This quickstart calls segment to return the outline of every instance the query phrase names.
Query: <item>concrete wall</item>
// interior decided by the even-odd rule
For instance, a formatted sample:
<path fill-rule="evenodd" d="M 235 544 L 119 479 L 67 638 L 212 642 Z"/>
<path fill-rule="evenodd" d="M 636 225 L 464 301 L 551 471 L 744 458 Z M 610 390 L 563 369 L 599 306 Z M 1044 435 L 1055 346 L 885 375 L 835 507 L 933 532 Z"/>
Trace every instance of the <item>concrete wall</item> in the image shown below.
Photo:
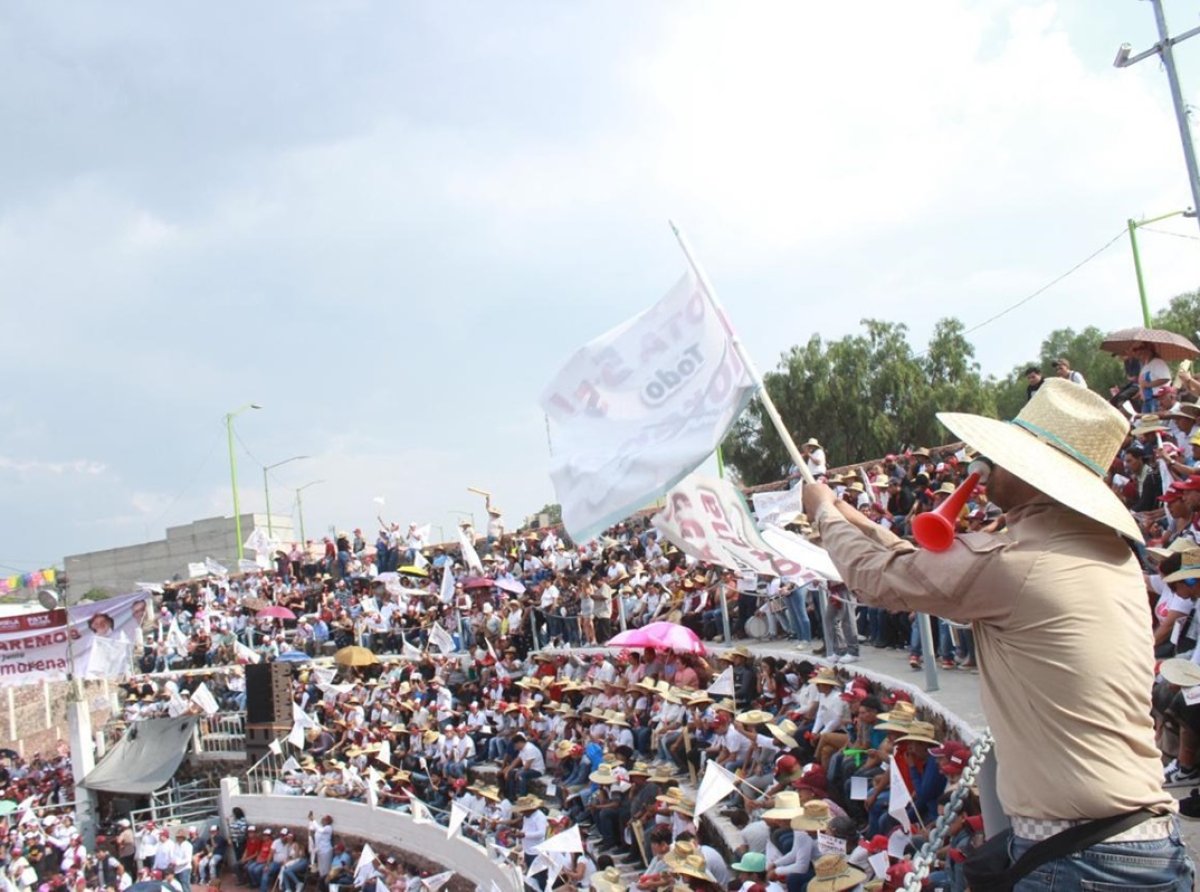
<path fill-rule="evenodd" d="M 196 521 L 190 524 L 167 528 L 165 538 L 161 540 L 65 557 L 64 566 L 70 580 L 70 596 L 73 601 L 94 587 L 106 588 L 115 594 L 131 591 L 137 582 L 158 582 L 187 578 L 187 565 L 211 557 L 234 572 L 237 564 L 237 539 L 234 517 L 215 517 Z M 293 542 L 295 538 L 291 517 L 272 514 L 271 525 L 275 540 L 285 543 Z M 243 543 L 256 528 L 267 529 L 267 516 L 263 514 L 244 514 L 241 518 Z M 254 552 L 247 552 L 246 557 L 253 559 Z"/>
<path fill-rule="evenodd" d="M 335 833 L 340 836 L 358 837 L 372 842 L 373 847 L 398 849 L 455 871 L 457 875 L 486 892 L 494 882 L 501 892 L 522 892 L 521 877 L 491 861 L 483 847 L 458 835 L 448 840 L 445 827 L 432 823 L 415 823 L 408 814 L 385 808 L 372 808 L 365 804 L 336 799 L 295 796 L 247 795 L 242 793 L 236 779 L 228 778 L 221 782 L 222 814 L 228 815 L 234 806 L 241 807 L 250 824 L 307 828 L 309 811 L 333 816 Z"/>

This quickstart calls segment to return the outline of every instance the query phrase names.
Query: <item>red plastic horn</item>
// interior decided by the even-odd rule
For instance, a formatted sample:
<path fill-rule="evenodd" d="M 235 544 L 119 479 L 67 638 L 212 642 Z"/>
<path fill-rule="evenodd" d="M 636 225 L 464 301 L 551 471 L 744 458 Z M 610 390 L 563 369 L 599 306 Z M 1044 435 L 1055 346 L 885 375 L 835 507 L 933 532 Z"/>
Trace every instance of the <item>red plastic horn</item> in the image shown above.
<path fill-rule="evenodd" d="M 963 507 L 979 482 L 980 474 L 974 471 L 966 479 L 943 503 L 934 510 L 916 515 L 913 520 L 913 535 L 918 544 L 925 549 L 936 552 L 948 550 L 954 542 L 956 521 Z"/>

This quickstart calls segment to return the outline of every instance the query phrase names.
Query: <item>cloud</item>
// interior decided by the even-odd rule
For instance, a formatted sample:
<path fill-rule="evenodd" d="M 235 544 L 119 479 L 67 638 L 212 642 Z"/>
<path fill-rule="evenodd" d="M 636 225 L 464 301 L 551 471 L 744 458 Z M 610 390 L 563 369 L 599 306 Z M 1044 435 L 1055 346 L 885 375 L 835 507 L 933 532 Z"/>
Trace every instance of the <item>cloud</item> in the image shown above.
<path fill-rule="evenodd" d="M 49 475 L 60 477 L 68 475 L 97 476 L 105 473 L 106 467 L 104 463 L 92 460 L 79 459 L 68 461 L 22 460 L 0 455 L 0 471 L 10 471 L 23 476 L 30 475 Z"/>

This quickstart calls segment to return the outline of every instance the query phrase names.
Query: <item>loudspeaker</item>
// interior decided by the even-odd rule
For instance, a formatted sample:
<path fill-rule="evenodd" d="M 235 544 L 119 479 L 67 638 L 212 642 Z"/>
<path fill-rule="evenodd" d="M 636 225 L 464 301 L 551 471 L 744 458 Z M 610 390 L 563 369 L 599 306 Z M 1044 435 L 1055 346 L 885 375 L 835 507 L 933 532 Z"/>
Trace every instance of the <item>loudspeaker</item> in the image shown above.
<path fill-rule="evenodd" d="M 286 662 L 272 662 L 245 665 L 246 696 L 246 724 L 257 724 L 290 723 L 292 719 L 292 706 L 290 676 L 291 666 Z"/>

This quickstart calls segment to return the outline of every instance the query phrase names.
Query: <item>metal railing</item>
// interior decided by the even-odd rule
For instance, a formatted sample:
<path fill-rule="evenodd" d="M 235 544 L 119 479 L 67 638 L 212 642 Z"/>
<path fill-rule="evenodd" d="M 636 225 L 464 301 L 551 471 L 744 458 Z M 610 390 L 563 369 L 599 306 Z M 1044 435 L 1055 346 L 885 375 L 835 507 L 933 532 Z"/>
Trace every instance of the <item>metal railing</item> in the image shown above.
<path fill-rule="evenodd" d="M 203 717 L 196 723 L 193 734 L 194 753 L 198 755 L 226 756 L 236 758 L 244 757 L 246 746 L 246 712 L 219 712 L 213 715 Z"/>
<path fill-rule="evenodd" d="M 201 780 L 171 786 L 149 794 L 150 805 L 130 812 L 130 819 L 136 829 L 150 820 L 159 825 L 166 823 L 177 824 L 187 824 L 207 820 L 219 814 L 219 787 L 202 786 Z"/>

